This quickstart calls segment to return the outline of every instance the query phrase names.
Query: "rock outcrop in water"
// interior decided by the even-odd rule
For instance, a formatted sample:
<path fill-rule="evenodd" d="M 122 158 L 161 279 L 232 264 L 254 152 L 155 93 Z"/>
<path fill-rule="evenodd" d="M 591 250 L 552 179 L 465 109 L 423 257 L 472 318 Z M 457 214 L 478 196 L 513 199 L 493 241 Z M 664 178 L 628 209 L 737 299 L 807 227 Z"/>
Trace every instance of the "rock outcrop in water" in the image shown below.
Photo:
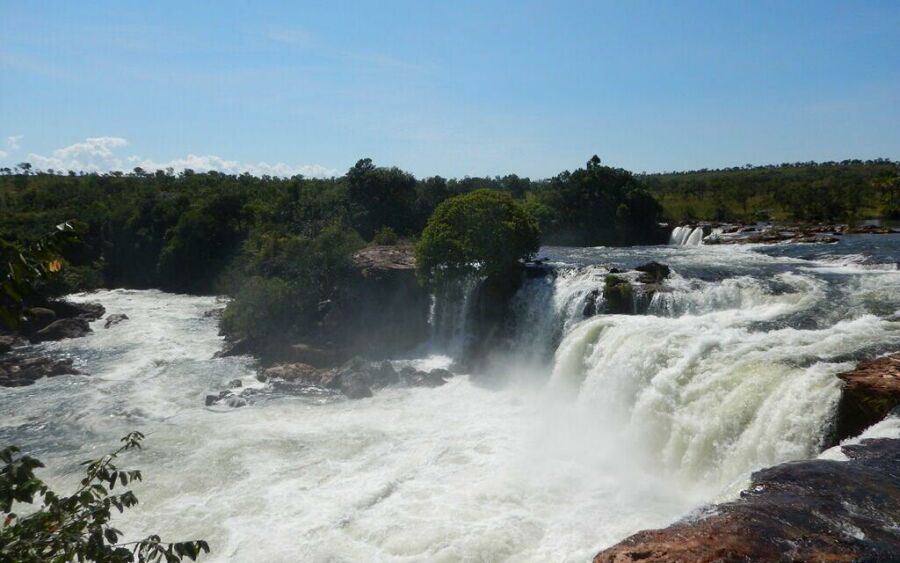
<path fill-rule="evenodd" d="M 900 550 L 900 535 L 895 524 L 900 521 L 900 439 L 875 439 L 841 448 L 850 461 L 815 460 L 787 463 L 753 473 L 751 487 L 736 501 L 722 504 L 661 530 L 642 531 L 595 556 L 594 563 L 657 562 L 782 561 L 896 561 Z"/>
<path fill-rule="evenodd" d="M 891 355 L 860 363 L 856 369 L 837 376 L 845 383 L 838 409 L 835 427 L 835 442 L 857 435 L 866 428 L 882 420 L 889 412 L 900 404 L 900 352 Z"/>

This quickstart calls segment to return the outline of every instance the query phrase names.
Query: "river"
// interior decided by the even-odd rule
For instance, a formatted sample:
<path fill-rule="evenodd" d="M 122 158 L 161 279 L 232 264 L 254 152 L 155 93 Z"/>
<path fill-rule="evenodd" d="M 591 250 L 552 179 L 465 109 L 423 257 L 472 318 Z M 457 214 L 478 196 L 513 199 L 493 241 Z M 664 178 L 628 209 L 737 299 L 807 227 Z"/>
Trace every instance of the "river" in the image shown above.
<path fill-rule="evenodd" d="M 203 313 L 224 305 L 221 299 L 121 289 L 72 296 L 73 300 L 101 302 L 109 313 L 127 313 L 129 320 L 105 330 L 99 320 L 88 337 L 41 345 L 48 354 L 70 356 L 86 375 L 44 379 L 29 387 L 0 389 L 0 444 L 16 443 L 49 464 L 45 474 L 56 486 L 71 486 L 78 477 L 80 461 L 108 452 L 129 429 L 146 432 L 145 449 L 123 459 L 121 465 L 143 469 L 145 481 L 134 488 L 141 504 L 116 520 L 130 537 L 153 532 L 171 540 L 206 539 L 214 550 L 204 561 L 586 561 L 599 550 L 638 530 L 665 525 L 708 502 L 735 497 L 753 469 L 819 454 L 839 397 L 837 374 L 853 366 L 858 358 L 900 349 L 900 235 L 846 236 L 836 245 L 672 246 L 634 248 L 544 248 L 541 253 L 559 269 L 559 276 L 529 280 L 516 297 L 517 332 L 512 350 L 491 363 L 505 384 L 484 384 L 489 378 L 460 374 L 438 389 L 388 388 L 367 399 L 349 401 L 325 395 L 282 394 L 257 382 L 250 358 L 212 358 L 222 345 L 214 318 Z M 583 317 L 584 305 L 612 267 L 632 267 L 651 259 L 671 265 L 674 274 L 638 314 Z M 226 388 L 234 378 L 258 392 L 244 408 L 204 407 L 205 394 Z M 432 342 L 413 363 L 423 367 L 449 365 L 453 345 Z"/>

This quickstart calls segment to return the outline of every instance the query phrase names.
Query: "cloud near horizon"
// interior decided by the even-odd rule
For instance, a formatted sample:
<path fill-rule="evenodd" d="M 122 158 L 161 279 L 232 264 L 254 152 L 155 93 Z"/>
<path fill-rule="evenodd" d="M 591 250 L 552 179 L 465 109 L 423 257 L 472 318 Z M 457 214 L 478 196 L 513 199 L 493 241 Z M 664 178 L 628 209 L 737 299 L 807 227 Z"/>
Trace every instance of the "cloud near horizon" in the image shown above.
<path fill-rule="evenodd" d="M 336 175 L 337 171 L 318 164 L 294 165 L 278 162 L 243 163 L 214 155 L 198 155 L 191 153 L 184 157 L 165 161 L 159 161 L 136 155 L 121 156 L 117 150 L 129 146 L 128 140 L 121 137 L 105 136 L 101 137 L 90 137 L 68 146 L 54 150 L 49 156 L 30 152 L 26 160 L 36 169 L 62 171 L 70 170 L 88 172 L 132 171 L 137 166 L 149 172 L 171 168 L 178 172 L 189 169 L 199 172 L 216 171 L 231 174 L 248 173 L 259 176 L 266 175 L 282 177 L 288 177 L 299 174 L 308 177 L 330 177 Z M 4 152 L 0 152 L 0 160 L 8 155 Z"/>

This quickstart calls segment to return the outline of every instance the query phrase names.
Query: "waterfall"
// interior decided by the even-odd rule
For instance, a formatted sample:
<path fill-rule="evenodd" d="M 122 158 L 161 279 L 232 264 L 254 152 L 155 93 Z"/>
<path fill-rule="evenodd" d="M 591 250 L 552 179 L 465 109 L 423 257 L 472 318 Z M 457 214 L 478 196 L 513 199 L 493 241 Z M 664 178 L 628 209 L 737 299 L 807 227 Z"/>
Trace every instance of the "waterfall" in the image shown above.
<path fill-rule="evenodd" d="M 669 244 L 675 246 L 694 246 L 701 245 L 704 236 L 703 227 L 697 227 L 693 229 L 688 226 L 679 226 L 674 228 L 669 238 Z"/>
<path fill-rule="evenodd" d="M 431 334 L 429 347 L 453 358 L 461 358 L 466 348 L 468 339 L 471 332 L 469 324 L 473 298 L 480 279 L 473 277 L 467 277 L 455 283 L 446 285 L 433 295 L 430 313 Z"/>
<path fill-rule="evenodd" d="M 580 323 L 564 337 L 555 354 L 551 386 L 575 394 L 577 402 L 598 413 L 599 423 L 617 429 L 642 451 L 649 461 L 692 482 L 704 482 L 721 488 L 733 486 L 733 480 L 743 478 L 750 469 L 815 455 L 823 442 L 840 395 L 838 374 L 854 365 L 846 359 L 861 354 L 874 341 L 900 343 L 896 324 L 872 315 L 842 320 L 831 326 L 802 330 L 777 323 L 794 315 L 814 314 L 814 308 L 827 298 L 822 281 L 791 273 L 777 276 L 776 283 L 789 289 L 775 292 L 762 280 L 745 277 L 710 283 L 681 281 L 681 289 L 655 295 L 650 312 L 664 316 L 598 316 Z"/>

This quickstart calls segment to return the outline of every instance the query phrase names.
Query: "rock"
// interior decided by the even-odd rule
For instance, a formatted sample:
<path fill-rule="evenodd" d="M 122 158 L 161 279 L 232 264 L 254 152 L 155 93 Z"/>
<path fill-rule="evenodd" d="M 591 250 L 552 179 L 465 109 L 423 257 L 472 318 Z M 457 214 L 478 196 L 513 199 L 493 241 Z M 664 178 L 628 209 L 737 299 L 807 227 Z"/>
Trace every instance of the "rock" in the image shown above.
<path fill-rule="evenodd" d="M 601 294 L 599 289 L 593 289 L 585 298 L 585 304 L 582 311 L 582 316 L 586 318 L 597 315 L 600 311 L 599 302 L 601 298 Z"/>
<path fill-rule="evenodd" d="M 125 314 L 112 314 L 107 317 L 104 326 L 107 329 L 111 327 L 120 323 L 125 320 L 127 320 L 130 318 Z"/>
<path fill-rule="evenodd" d="M 65 318 L 57 320 L 31 336 L 30 341 L 34 343 L 59 340 L 67 338 L 75 338 L 84 336 L 92 331 L 87 320 L 80 317 L 74 318 Z"/>
<path fill-rule="evenodd" d="M 606 275 L 603 294 L 606 305 L 606 311 L 611 314 L 633 314 L 634 310 L 633 291 L 631 283 L 629 281 L 614 275 Z"/>
<path fill-rule="evenodd" d="M 328 388 L 336 388 L 340 387 L 339 373 L 334 370 L 321 369 L 307 364 L 299 363 L 291 363 L 287 364 L 279 364 L 266 369 L 258 376 L 259 380 L 264 382 L 273 379 L 278 379 L 290 383 L 318 386 Z"/>
<path fill-rule="evenodd" d="M 441 372 L 447 370 L 433 370 L 430 372 L 426 372 L 407 366 L 401 370 L 400 375 L 402 381 L 407 385 L 415 387 L 437 387 L 446 383 Z"/>
<path fill-rule="evenodd" d="M 294 363 L 300 363 L 307 364 L 319 367 L 327 367 L 335 365 L 337 360 L 340 355 L 335 349 L 324 348 L 304 343 L 297 343 L 292 345 L 287 353 L 287 360 Z"/>
<path fill-rule="evenodd" d="M 838 242 L 838 239 L 832 236 L 821 234 L 803 234 L 791 239 L 790 242 L 797 243 L 810 244 L 810 243 L 814 244 L 818 243 L 823 244 L 829 244 Z"/>
<path fill-rule="evenodd" d="M 229 388 L 241 388 L 242 386 L 242 381 L 239 379 L 234 379 L 229 382 Z"/>
<path fill-rule="evenodd" d="M 836 416 L 834 444 L 848 437 L 856 436 L 866 428 L 882 420 L 889 412 L 900 404 L 900 352 L 869 361 L 861 362 L 854 370 L 838 375 L 844 385 Z"/>
<path fill-rule="evenodd" d="M 31 307 L 26 310 L 24 314 L 24 318 L 19 327 L 22 334 L 28 335 L 36 333 L 49 325 L 56 320 L 56 313 L 51 309 L 40 307 Z"/>
<path fill-rule="evenodd" d="M 219 308 L 211 309 L 204 312 L 203 315 L 204 318 L 212 318 L 220 321 L 223 316 L 225 310 L 224 306 Z"/>
<path fill-rule="evenodd" d="M 252 346 L 246 339 L 238 339 L 234 340 L 226 340 L 223 345 L 223 349 L 215 353 L 212 357 L 217 358 L 244 355 L 250 355 L 254 351 Z"/>
<path fill-rule="evenodd" d="M 6 354 L 10 351 L 17 341 L 16 337 L 12 336 L 0 335 L 0 355 Z"/>
<path fill-rule="evenodd" d="M 433 376 L 438 376 L 445 380 L 453 378 L 455 375 L 450 371 L 446 369 L 440 368 L 436 368 L 431 370 L 430 370 L 429 374 Z"/>
<path fill-rule="evenodd" d="M 349 398 L 354 399 L 368 398 L 373 396 L 371 389 L 360 379 L 351 379 L 346 381 L 342 381 L 340 388 L 341 392 Z"/>
<path fill-rule="evenodd" d="M 373 245 L 356 252 L 353 256 L 353 261 L 356 267 L 364 274 L 374 270 L 415 270 L 416 265 L 414 248 L 409 245 Z"/>
<path fill-rule="evenodd" d="M 53 310 L 58 318 L 82 318 L 88 321 L 93 321 L 101 318 L 105 313 L 105 309 L 100 303 L 75 303 L 67 301 L 53 301 L 48 304 L 48 308 Z"/>
<path fill-rule="evenodd" d="M 664 529 L 640 532 L 597 554 L 594 563 L 630 562 L 658 563 L 662 562 L 817 561 L 896 561 L 900 548 L 900 535 L 891 524 L 900 520 L 900 439 L 876 439 L 841 448 L 850 461 L 835 461 L 823 459 L 786 463 L 754 473 L 749 487 L 737 501 L 720 504 Z"/>
<path fill-rule="evenodd" d="M 73 360 L 68 358 L 60 359 L 49 358 L 41 356 L 7 355 L 0 362 L 0 386 L 14 387 L 30 385 L 40 378 L 71 374 L 78 374 L 79 372 L 73 365 Z"/>
<path fill-rule="evenodd" d="M 652 261 L 634 268 L 638 271 L 642 273 L 638 278 L 638 282 L 646 284 L 659 284 L 670 275 L 670 270 L 669 266 L 653 261 Z"/>

